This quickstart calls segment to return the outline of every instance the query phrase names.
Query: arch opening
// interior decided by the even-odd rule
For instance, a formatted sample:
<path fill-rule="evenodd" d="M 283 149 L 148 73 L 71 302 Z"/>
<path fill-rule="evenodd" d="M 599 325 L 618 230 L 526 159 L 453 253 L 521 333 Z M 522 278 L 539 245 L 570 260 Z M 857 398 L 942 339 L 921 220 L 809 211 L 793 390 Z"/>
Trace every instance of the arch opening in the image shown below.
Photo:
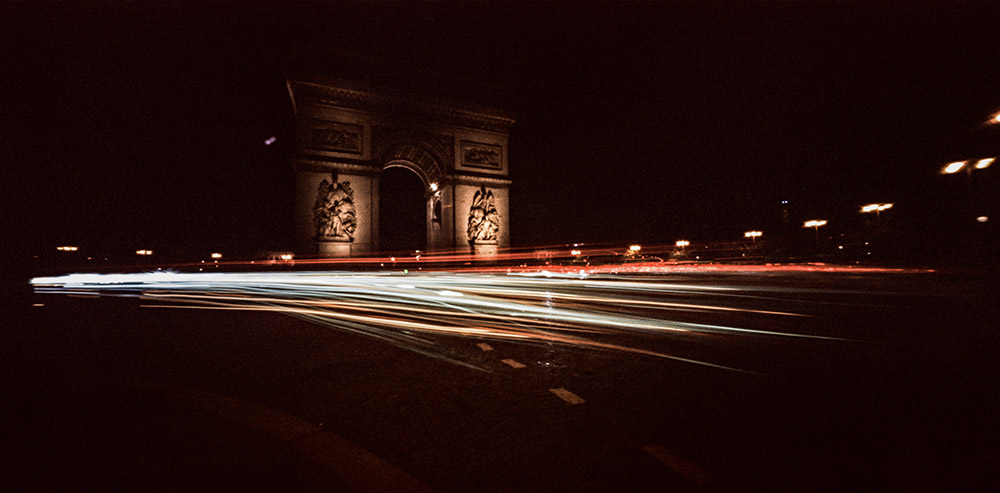
<path fill-rule="evenodd" d="M 379 180 L 379 235 L 380 249 L 385 252 L 412 254 L 415 250 L 427 250 L 427 210 L 424 181 L 415 171 L 401 165 L 391 165 L 382 170 Z"/>

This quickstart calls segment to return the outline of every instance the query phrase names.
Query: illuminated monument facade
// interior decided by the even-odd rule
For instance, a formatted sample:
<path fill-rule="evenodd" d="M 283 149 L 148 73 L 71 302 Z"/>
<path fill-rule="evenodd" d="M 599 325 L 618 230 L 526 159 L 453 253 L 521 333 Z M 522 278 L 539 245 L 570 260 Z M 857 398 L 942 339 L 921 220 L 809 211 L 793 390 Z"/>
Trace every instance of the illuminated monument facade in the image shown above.
<path fill-rule="evenodd" d="M 489 256 L 510 243 L 509 216 L 508 135 L 514 120 L 498 111 L 463 103 L 412 97 L 396 91 L 368 87 L 342 80 L 318 76 L 293 76 L 286 81 L 295 112 L 296 136 L 293 164 L 296 175 L 295 223 L 298 247 L 301 253 L 329 257 L 364 256 L 384 250 L 379 237 L 379 222 L 399 219 L 380 214 L 380 174 L 389 167 L 402 167 L 415 173 L 422 181 L 427 251 L 456 251 Z"/>

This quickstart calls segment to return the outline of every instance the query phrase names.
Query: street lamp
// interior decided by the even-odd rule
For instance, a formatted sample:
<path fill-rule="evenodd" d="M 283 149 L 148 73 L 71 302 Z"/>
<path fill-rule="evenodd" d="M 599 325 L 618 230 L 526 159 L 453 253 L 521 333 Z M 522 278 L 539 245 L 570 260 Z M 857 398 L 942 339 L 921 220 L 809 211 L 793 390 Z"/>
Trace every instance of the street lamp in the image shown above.
<path fill-rule="evenodd" d="M 746 237 L 751 238 L 754 243 L 755 243 L 757 237 L 759 237 L 763 235 L 763 231 L 748 231 L 744 233 L 744 237 Z"/>
<path fill-rule="evenodd" d="M 967 172 L 971 174 L 973 168 L 976 169 L 984 169 L 990 166 L 997 158 L 991 157 L 989 158 L 984 158 L 976 160 L 972 168 L 966 166 L 970 161 L 958 161 L 947 164 L 942 170 L 942 173 L 947 174 L 953 174 L 965 168 Z"/>
<path fill-rule="evenodd" d="M 875 204 L 869 204 L 862 207 L 860 213 L 868 213 L 875 212 L 878 219 L 880 212 L 893 207 L 893 203 Z"/>
<path fill-rule="evenodd" d="M 78 251 L 78 247 L 76 246 L 58 246 L 57 249 L 59 251 L 69 252 L 70 251 Z"/>
<path fill-rule="evenodd" d="M 815 231 L 816 237 L 818 240 L 818 228 L 827 224 L 827 220 L 809 220 L 804 223 L 804 227 L 813 227 Z"/>
<path fill-rule="evenodd" d="M 153 250 L 142 249 L 135 251 L 136 255 L 144 256 L 148 256 L 153 255 Z"/>

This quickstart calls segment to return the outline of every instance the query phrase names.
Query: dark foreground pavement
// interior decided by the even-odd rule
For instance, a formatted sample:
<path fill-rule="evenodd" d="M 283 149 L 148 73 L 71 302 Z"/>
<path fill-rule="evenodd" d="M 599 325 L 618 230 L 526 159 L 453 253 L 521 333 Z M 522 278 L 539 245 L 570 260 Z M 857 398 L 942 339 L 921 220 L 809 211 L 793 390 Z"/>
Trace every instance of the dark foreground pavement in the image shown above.
<path fill-rule="evenodd" d="M 710 282 L 781 286 L 822 285 L 841 292 L 836 298 L 788 300 L 810 306 L 816 316 L 801 322 L 817 332 L 862 341 L 849 343 L 719 335 L 693 340 L 632 340 L 686 357 L 701 358 L 755 371 L 743 373 L 654 358 L 539 344 L 521 344 L 456 337 L 437 341 L 451 356 L 483 370 L 469 368 L 276 314 L 142 308 L 138 300 L 54 296 L 14 297 L 3 337 L 2 490 L 417 490 L 423 485 L 435 490 L 678 491 L 690 490 L 883 491 L 993 490 L 1000 470 L 997 298 L 986 277 L 828 276 L 786 278 L 714 277 Z M 874 283 L 887 295 L 873 298 L 853 292 Z M 710 281 L 693 274 L 689 282 Z"/>

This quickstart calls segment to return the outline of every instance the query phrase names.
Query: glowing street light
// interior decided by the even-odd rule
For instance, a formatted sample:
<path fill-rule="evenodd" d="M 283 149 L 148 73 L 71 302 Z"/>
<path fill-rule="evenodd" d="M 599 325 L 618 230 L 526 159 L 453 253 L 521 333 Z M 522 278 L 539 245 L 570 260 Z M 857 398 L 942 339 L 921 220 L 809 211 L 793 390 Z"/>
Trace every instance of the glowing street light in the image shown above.
<path fill-rule="evenodd" d="M 631 245 L 630 244 L 629 249 L 630 254 L 636 254 L 641 250 L 641 246 L 639 245 Z"/>
<path fill-rule="evenodd" d="M 888 209 L 893 207 L 893 203 L 883 203 L 885 204 L 872 203 L 861 207 L 860 213 L 868 213 L 875 212 L 878 219 L 880 212 Z"/>
<path fill-rule="evenodd" d="M 58 246 L 56 249 L 59 251 L 69 252 L 72 251 L 78 251 L 78 247 L 76 246 Z"/>
<path fill-rule="evenodd" d="M 140 250 L 136 250 L 136 255 L 144 256 L 148 256 L 153 255 L 153 251 L 151 250 L 142 249 Z"/>
<path fill-rule="evenodd" d="M 810 227 L 814 228 L 816 235 L 817 240 L 818 238 L 818 228 L 827 224 L 827 220 L 809 220 L 804 223 L 804 227 Z"/>
<path fill-rule="evenodd" d="M 211 258 L 214 259 L 218 259 L 222 258 L 222 254 L 220 253 L 211 253 Z"/>
<path fill-rule="evenodd" d="M 583 251 L 575 249 L 570 251 L 570 254 L 574 256 L 579 256 L 583 253 L 581 252 Z"/>
<path fill-rule="evenodd" d="M 947 164 L 943 169 L 943 173 L 948 174 L 952 174 L 957 172 L 961 170 L 965 165 L 967 161 L 957 161 Z"/>
<path fill-rule="evenodd" d="M 984 169 L 991 165 L 995 160 L 995 158 L 986 158 L 982 159 L 979 159 L 974 166 L 977 169 Z"/>
<path fill-rule="evenodd" d="M 755 242 L 757 237 L 759 237 L 763 235 L 763 231 L 748 231 L 744 233 L 744 237 L 751 238 L 753 242 Z"/>

